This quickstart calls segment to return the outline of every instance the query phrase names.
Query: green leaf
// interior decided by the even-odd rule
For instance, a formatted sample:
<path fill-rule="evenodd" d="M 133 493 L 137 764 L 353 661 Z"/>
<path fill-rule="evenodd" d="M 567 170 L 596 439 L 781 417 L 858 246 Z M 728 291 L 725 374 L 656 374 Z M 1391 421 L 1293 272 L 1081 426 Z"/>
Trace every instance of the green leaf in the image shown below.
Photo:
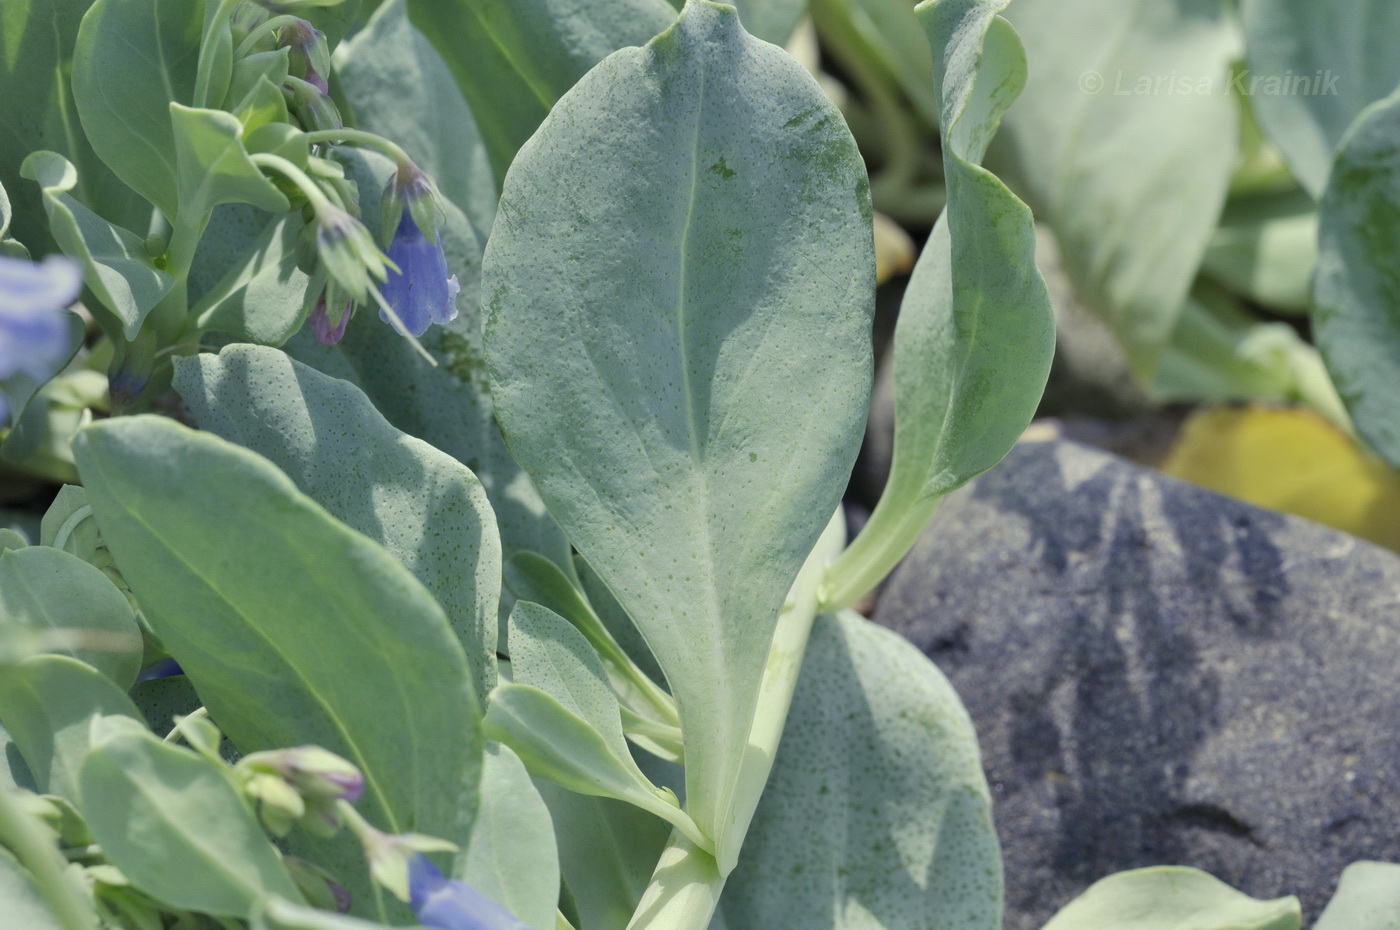
<path fill-rule="evenodd" d="M 140 632 L 131 605 L 102 571 L 74 555 L 56 549 L 36 546 L 0 554 L 0 636 L 9 641 L 23 641 L 24 637 L 52 633 L 84 636 L 91 644 L 41 647 L 43 651 L 67 654 L 93 666 L 126 691 L 139 674 L 143 647 Z"/>
<path fill-rule="evenodd" d="M 174 220 L 180 209 L 175 134 L 171 124 L 170 103 L 191 104 L 203 26 L 203 4 L 182 0 L 96 0 L 84 17 L 77 36 L 72 75 L 73 95 L 83 128 L 97 154 L 120 179 Z"/>
<path fill-rule="evenodd" d="M 310 277 L 297 266 L 297 245 L 306 223 L 298 213 L 273 217 L 243 255 L 190 311 L 196 328 L 229 334 L 237 340 L 272 346 L 282 346 L 302 325 L 305 318 Z"/>
<path fill-rule="evenodd" d="M 1301 924 L 1301 914 L 1297 898 L 1289 897 L 1266 901 L 1250 898 L 1200 870 L 1178 867 L 1157 867 L 1119 873 L 1099 881 L 1055 915 L 1043 930 L 1297 930 Z"/>
<path fill-rule="evenodd" d="M 467 840 L 481 756 L 478 711 L 465 655 L 438 605 L 412 574 L 380 546 L 333 519 L 265 459 L 206 433 L 196 433 L 161 417 L 127 417 L 96 424 L 80 434 L 77 451 L 80 470 L 101 530 L 154 631 L 194 683 L 214 720 L 243 752 L 306 744 L 319 745 L 357 764 L 366 779 L 362 808 L 370 821 L 390 832 L 417 830 L 460 843 Z M 345 839 L 331 862 L 318 847 L 312 858 L 348 878 L 360 855 L 353 842 Z"/>
<path fill-rule="evenodd" d="M 1232 4 L 1223 0 L 1016 0 L 1006 15 L 1025 42 L 1029 71 L 1025 92 L 1005 120 L 998 151 L 1008 165 L 1006 173 L 1056 235 L 1078 296 L 1113 327 L 1141 381 L 1150 384 L 1222 210 L 1239 147 L 1239 107 L 1228 80 L 1242 50 Z"/>
<path fill-rule="evenodd" d="M 249 925 L 253 930 L 394 930 L 383 923 L 369 921 L 293 903 L 274 897 L 264 902 L 261 910 L 253 915 Z"/>
<path fill-rule="evenodd" d="M 134 338 L 148 312 L 162 299 L 176 282 L 172 276 L 154 267 L 145 251 L 144 240 L 132 232 L 109 223 L 73 198 L 69 192 L 77 185 L 77 174 L 73 165 L 56 152 L 39 151 L 28 157 L 21 168 L 22 175 L 40 184 L 52 234 L 64 252 L 83 263 L 86 286 L 116 319 L 103 315 L 103 323 L 129 340 Z"/>
<path fill-rule="evenodd" d="M 494 517 L 482 487 L 470 471 L 447 455 L 393 428 L 355 386 L 326 376 L 273 349 L 234 344 L 215 354 L 177 360 L 174 384 L 201 427 L 268 458 L 337 519 L 375 540 L 412 572 L 441 605 L 463 645 L 482 702 L 494 681 L 501 557 Z"/>
<path fill-rule="evenodd" d="M 830 567 L 822 596 L 822 610 L 848 606 L 879 582 L 913 544 L 940 498 L 1000 462 L 1033 418 L 1047 381 L 1054 351 L 1055 321 L 1046 286 L 1035 264 L 1035 228 L 1030 209 L 979 163 L 1004 114 L 1025 84 L 1025 56 L 1015 31 L 996 14 L 1007 5 L 997 0 L 944 0 L 917 8 L 935 55 L 934 82 L 944 110 L 940 120 L 948 204 L 924 249 L 905 294 L 895 334 L 895 443 L 890 478 L 874 514 L 854 545 Z"/>
<path fill-rule="evenodd" d="M 82 18 L 92 0 L 6 0 L 0 22 L 0 177 L 12 182 L 19 176 L 21 163 L 34 151 L 49 150 L 61 153 L 78 167 L 78 185 L 74 191 L 76 198 L 101 215 L 127 227 L 147 222 L 150 207 L 125 185 L 98 158 L 81 129 L 70 86 L 74 45 Z M 9 192 L 15 207 L 13 235 L 38 257 L 56 249 L 44 221 L 40 192 L 28 185 L 16 185 Z M 4 223 L 0 221 L 0 254 L 6 254 Z"/>
<path fill-rule="evenodd" d="M 95 716 L 122 715 L 137 721 L 141 719 L 134 705 L 112 681 L 84 663 L 67 656 L 49 655 L 32 657 L 6 667 L 0 678 L 0 716 L 40 790 L 78 801 L 78 773 L 91 743 L 90 727 Z"/>
<path fill-rule="evenodd" d="M 1399 92 L 1363 113 L 1341 147 L 1322 206 L 1319 238 L 1320 260 L 1315 285 L 1314 330 L 1319 350 L 1360 435 L 1393 466 L 1400 467 L 1400 324 L 1400 268 L 1394 259 L 1400 252 L 1400 160 L 1395 156 L 1400 145 L 1400 96 Z"/>
<path fill-rule="evenodd" d="M 1390 53 L 1392 38 L 1400 29 L 1400 6 L 1368 0 L 1333 0 L 1324 4 L 1299 0 L 1244 0 L 1240 10 L 1246 35 L 1249 60 L 1248 77 L 1238 82 L 1238 90 L 1248 94 L 1258 121 L 1281 151 L 1297 179 L 1314 198 L 1320 199 L 1326 188 L 1336 149 L 1353 122 L 1368 105 L 1390 95 L 1400 83 L 1400 59 Z"/>
<path fill-rule="evenodd" d="M 477 122 L 498 182 L 503 179 L 517 152 L 563 94 L 603 58 L 618 48 L 643 44 L 671 24 L 676 14 L 664 0 L 592 0 L 584 5 L 573 0 L 408 0 L 413 23 L 432 41 L 450 69 Z"/>
<path fill-rule="evenodd" d="M 558 847 L 549 811 L 521 761 L 508 747 L 490 741 L 486 746 L 481 781 L 481 799 L 469 846 L 458 858 L 453 875 L 509 909 L 534 930 L 553 930 L 560 885 Z"/>
<path fill-rule="evenodd" d="M 484 723 L 486 737 L 503 743 L 519 756 L 533 778 L 547 780 L 577 793 L 623 800 L 671 823 L 695 844 L 709 843 L 670 791 L 653 786 L 629 755 L 619 756 L 612 736 L 599 731 L 573 707 L 567 707 L 553 695 L 529 684 L 501 683 L 493 690 Z"/>
<path fill-rule="evenodd" d="M 1400 865 L 1374 862 L 1359 862 L 1349 866 L 1344 870 L 1336 893 L 1319 918 L 1312 930 L 1400 930 Z"/>
<path fill-rule="evenodd" d="M 1234 200 L 1228 204 L 1205 257 L 1202 270 L 1230 288 L 1273 310 L 1301 314 L 1310 309 L 1314 274 L 1317 263 L 1318 213 L 1312 198 L 1297 190 L 1284 195 L 1258 195 Z"/>
<path fill-rule="evenodd" d="M 935 126 L 939 117 L 939 102 L 928 79 L 932 64 L 929 48 L 914 16 L 914 4 L 907 0 L 810 0 L 813 21 L 824 40 L 838 58 L 844 53 L 858 56 L 858 62 L 847 63 L 846 68 L 869 70 L 883 82 L 898 88 L 923 118 Z"/>
<path fill-rule="evenodd" d="M 560 863 L 565 883 L 580 914 L 579 930 L 624 930 L 650 880 L 671 829 L 664 822 L 631 805 L 606 798 L 581 795 L 543 782 L 538 787 L 550 810 L 558 839 Z"/>
<path fill-rule="evenodd" d="M 487 354 L 498 418 L 514 456 L 530 472 L 557 522 L 645 634 L 677 699 L 687 747 L 687 795 L 703 831 L 723 833 L 777 614 L 795 575 L 838 503 L 860 443 L 869 398 L 874 263 L 868 186 L 862 161 L 839 114 L 800 65 L 780 50 L 744 34 L 731 7 L 694 0 L 672 28 L 643 49 L 622 50 L 597 67 L 562 100 L 512 167 L 483 266 Z"/>
<path fill-rule="evenodd" d="M 483 238 L 492 226 L 498 197 L 498 186 L 477 125 L 445 62 L 430 42 L 408 21 L 406 0 L 389 0 L 375 12 L 363 30 L 338 50 L 336 72 L 357 127 L 395 140 L 436 182 L 442 194 L 462 209 Z"/>
<path fill-rule="evenodd" d="M 6 849 L 0 847 L 0 909 L 12 926 L 25 928 L 29 930 L 64 930 L 63 926 L 46 905 L 43 898 L 33 886 L 32 877 Z"/>
<path fill-rule="evenodd" d="M 136 887 L 167 906 L 225 917 L 244 917 L 259 900 L 273 893 L 298 901 L 302 899 L 278 855 L 224 768 L 192 751 L 162 741 L 140 725 L 103 721 L 94 727 L 94 742 L 80 770 L 81 806 L 94 838 L 107 860 L 121 870 Z"/>
<path fill-rule="evenodd" d="M 547 608 L 527 601 L 518 601 L 510 615 L 509 650 L 513 680 L 519 684 L 533 686 L 551 695 L 564 707 L 585 722 L 601 736 L 609 751 L 624 766 L 635 769 L 638 779 L 645 779 L 633 760 L 623 733 L 618 703 L 600 659 L 588 641 L 571 623 Z"/>
<path fill-rule="evenodd" d="M 243 124 L 231 114 L 222 111 L 187 107 L 177 103 L 170 103 L 169 112 L 174 131 L 178 191 L 180 210 L 196 217 L 207 217 L 215 206 L 226 203 L 246 203 L 270 212 L 284 212 L 291 208 L 286 197 L 252 162 L 242 143 Z"/>
<path fill-rule="evenodd" d="M 828 927 L 837 930 L 877 930 L 894 927 L 955 927 L 959 930 L 1000 930 L 1002 891 L 1000 850 L 991 817 L 991 801 L 972 724 L 954 691 L 943 675 L 908 642 L 849 611 L 817 618 L 774 766 L 742 851 L 740 865 L 729 878 L 720 904 L 728 930 L 783 926 Z"/>

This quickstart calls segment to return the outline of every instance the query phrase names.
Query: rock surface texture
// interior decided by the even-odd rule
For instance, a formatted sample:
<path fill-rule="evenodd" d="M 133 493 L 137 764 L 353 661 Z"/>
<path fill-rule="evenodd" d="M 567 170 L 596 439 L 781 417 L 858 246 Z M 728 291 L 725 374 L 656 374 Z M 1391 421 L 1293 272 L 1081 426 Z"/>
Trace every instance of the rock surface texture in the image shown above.
<path fill-rule="evenodd" d="M 960 693 L 978 729 L 1006 860 L 1007 930 L 1035 930 L 1090 883 L 1115 871 L 1154 864 L 1193 865 L 1258 898 L 1298 894 L 1310 924 L 1326 903 L 1345 864 L 1363 859 L 1400 862 L 1400 557 L 1310 522 L 1250 507 L 1070 443 L 1051 442 L 1019 446 L 1001 466 L 950 498 L 882 595 L 876 620 L 908 637 L 942 668 Z"/>

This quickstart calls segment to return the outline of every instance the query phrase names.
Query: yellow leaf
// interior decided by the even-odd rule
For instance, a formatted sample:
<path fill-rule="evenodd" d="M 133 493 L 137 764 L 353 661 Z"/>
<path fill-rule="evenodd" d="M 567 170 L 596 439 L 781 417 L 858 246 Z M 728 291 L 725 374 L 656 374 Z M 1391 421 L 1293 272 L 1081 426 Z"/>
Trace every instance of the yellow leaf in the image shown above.
<path fill-rule="evenodd" d="M 1206 409 L 1193 415 L 1186 423 L 1162 469 L 1170 475 L 1261 506 L 1302 516 L 1400 551 L 1400 473 L 1395 472 L 1328 421 L 1308 410 L 1261 407 Z"/>

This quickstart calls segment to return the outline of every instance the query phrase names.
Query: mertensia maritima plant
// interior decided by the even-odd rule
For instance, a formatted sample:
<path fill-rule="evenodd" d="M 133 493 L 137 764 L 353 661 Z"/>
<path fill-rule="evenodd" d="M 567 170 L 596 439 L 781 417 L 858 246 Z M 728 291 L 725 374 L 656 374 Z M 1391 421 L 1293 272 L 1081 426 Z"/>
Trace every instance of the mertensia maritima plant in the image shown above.
<path fill-rule="evenodd" d="M 799 928 L 997 930 L 1003 906 L 1000 852 L 972 725 L 949 683 L 915 648 L 851 610 L 903 558 L 943 498 L 1002 459 L 1032 418 L 1049 373 L 1055 328 L 1028 207 L 981 163 L 1001 121 L 1027 83 L 1027 58 L 999 0 L 924 0 L 894 51 L 898 86 L 936 136 L 936 167 L 893 164 L 871 181 L 846 118 L 810 71 L 783 49 L 803 15 L 802 3 L 518 0 L 204 0 L 18 0 L 4 9 L 0 157 L 0 452 L 11 470 L 64 485 L 32 539 L 0 530 L 0 923 L 39 930 L 116 928 L 672 930 Z M 927 170 L 939 176 L 937 222 L 913 272 L 895 334 L 896 429 L 892 475 L 874 515 L 849 545 L 841 505 L 870 407 L 876 264 L 873 201 L 912 183 L 911 212 L 928 207 Z M 1255 901 L 1202 873 L 1168 867 L 1107 878 L 1055 918 L 1050 928 L 1286 928 L 1300 925 L 1295 900 Z M 1388 927 L 1346 915 L 1394 905 L 1395 868 L 1367 863 L 1350 872 L 1323 930 Z M 1319 286 L 1338 307 L 1381 287 L 1339 257 Z M 1344 190 L 1323 239 L 1355 258 Z M 1370 153 L 1394 126 L 1374 110 L 1348 150 Z M 813 20 L 840 24 L 845 5 L 813 0 Z M 856 34 L 835 55 L 863 55 Z"/>

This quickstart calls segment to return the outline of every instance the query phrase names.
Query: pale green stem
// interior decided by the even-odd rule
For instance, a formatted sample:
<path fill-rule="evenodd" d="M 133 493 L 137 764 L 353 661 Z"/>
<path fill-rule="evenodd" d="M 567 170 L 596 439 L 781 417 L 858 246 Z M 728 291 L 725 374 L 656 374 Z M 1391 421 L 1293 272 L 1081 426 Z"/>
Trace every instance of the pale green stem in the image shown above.
<path fill-rule="evenodd" d="M 296 165 L 283 157 L 268 153 L 254 153 L 250 157 L 254 164 L 262 168 L 268 168 L 281 175 L 296 186 L 308 200 L 314 211 L 318 214 L 337 209 L 317 184 Z"/>
<path fill-rule="evenodd" d="M 73 512 L 61 526 L 55 536 L 52 547 L 63 551 L 74 530 L 84 521 L 92 516 L 92 509 L 90 505 L 84 505 Z"/>
<path fill-rule="evenodd" d="M 926 497 L 919 494 L 922 476 L 917 474 L 902 476 L 897 454 L 891 477 L 871 518 L 855 541 L 828 569 L 819 594 L 819 613 L 831 613 L 850 606 L 878 585 L 894 569 L 913 546 L 940 502 L 942 496 Z"/>
<path fill-rule="evenodd" d="M 205 718 L 209 716 L 206 706 L 200 706 L 182 719 L 187 720 Z M 180 736 L 181 731 L 178 725 L 169 731 L 163 739 L 164 742 L 173 742 Z"/>
<path fill-rule="evenodd" d="M 653 873 L 651 881 L 627 926 L 627 930 L 707 930 L 720 898 L 726 879 L 720 872 L 713 856 L 693 844 L 677 831 L 673 831 Z"/>
<path fill-rule="evenodd" d="M 376 149 L 391 157 L 400 166 L 414 164 L 404 149 L 386 138 L 370 132 L 360 130 L 341 128 L 342 129 L 320 130 L 305 133 L 305 139 L 310 143 L 353 144 Z"/>
<path fill-rule="evenodd" d="M 98 930 L 97 916 L 86 904 L 86 891 L 76 874 L 67 870 L 67 863 L 62 854 L 46 835 L 43 827 L 19 806 L 11 789 L 0 787 L 0 843 L 12 851 L 19 862 L 29 873 L 36 888 L 65 930 Z"/>

